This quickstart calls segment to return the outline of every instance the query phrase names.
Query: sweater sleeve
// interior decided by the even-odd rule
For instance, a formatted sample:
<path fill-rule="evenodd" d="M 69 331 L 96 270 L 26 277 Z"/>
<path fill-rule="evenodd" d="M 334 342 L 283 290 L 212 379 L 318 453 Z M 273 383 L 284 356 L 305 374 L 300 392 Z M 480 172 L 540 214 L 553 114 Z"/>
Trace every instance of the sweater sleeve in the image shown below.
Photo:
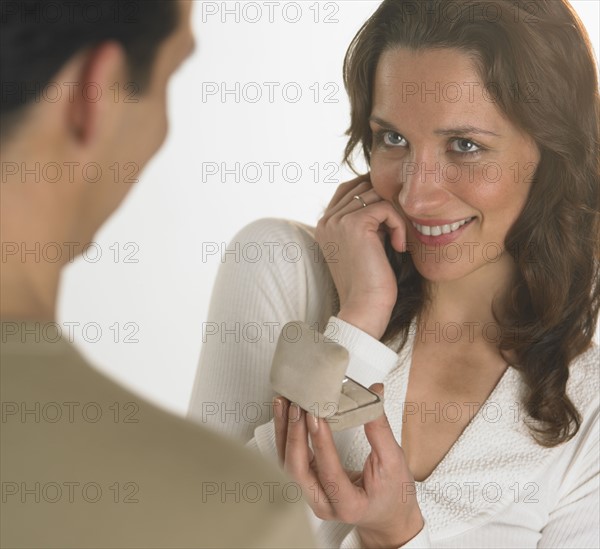
<path fill-rule="evenodd" d="M 260 219 L 241 229 L 228 245 L 213 288 L 207 321 L 203 325 L 202 347 L 188 414 L 190 418 L 242 442 L 247 442 L 252 436 L 255 428 L 268 422 L 272 417 L 272 400 L 274 396 L 269 383 L 269 371 L 278 336 L 284 324 L 292 320 L 304 320 L 307 315 L 306 305 L 307 281 L 303 272 L 309 250 L 303 250 L 295 226 L 290 222 L 274 219 Z"/>
<path fill-rule="evenodd" d="M 596 399 L 596 409 L 585 429 L 580 447 L 576 453 L 561 485 L 558 504 L 551 512 L 547 523 L 542 532 L 542 536 L 538 544 L 538 548 L 600 548 L 600 526 L 599 485 L 600 453 L 599 442 L 600 436 L 598 403 Z"/>
<path fill-rule="evenodd" d="M 190 418 L 243 442 L 250 440 L 257 429 L 268 424 L 272 417 L 272 400 L 274 396 L 269 384 L 269 372 L 277 340 L 284 324 L 293 320 L 302 320 L 324 329 L 324 334 L 350 350 L 349 376 L 366 386 L 382 380 L 397 363 L 397 354 L 383 344 L 357 328 L 325 312 L 332 311 L 330 289 L 333 283 L 323 259 L 316 254 L 311 234 L 290 220 L 262 219 L 248 225 L 237 234 L 229 245 L 214 286 L 207 320 L 204 324 L 202 350 L 188 414 Z M 349 446 L 350 431 L 338 436 L 340 448 Z M 261 430 L 262 440 L 273 439 Z M 260 444 L 261 453 L 267 448 Z"/>
<path fill-rule="evenodd" d="M 431 546 L 428 527 L 427 523 L 425 522 L 424 526 L 419 533 L 410 540 L 401 546 L 397 549 L 429 549 Z M 361 540 L 356 528 L 353 528 L 349 534 L 344 539 L 340 547 L 342 549 L 361 549 L 362 547 Z"/>
<path fill-rule="evenodd" d="M 354 326 L 332 315 L 325 329 L 325 335 L 345 347 L 349 351 L 350 359 L 346 375 L 364 386 L 368 387 L 374 383 L 382 382 L 389 372 L 398 364 L 398 354 L 373 337 Z"/>

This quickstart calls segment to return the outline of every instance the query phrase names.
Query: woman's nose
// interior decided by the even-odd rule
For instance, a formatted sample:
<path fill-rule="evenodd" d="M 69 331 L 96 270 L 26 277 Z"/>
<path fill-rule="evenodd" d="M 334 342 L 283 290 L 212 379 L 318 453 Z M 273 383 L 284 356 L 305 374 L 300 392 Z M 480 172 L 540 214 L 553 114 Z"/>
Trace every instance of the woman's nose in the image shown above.
<path fill-rule="evenodd" d="M 443 169 L 438 160 L 433 158 L 416 161 L 408 161 L 403 163 L 397 176 L 399 184 L 397 200 L 404 211 L 414 216 L 425 215 L 432 215 L 442 213 L 441 207 L 447 200 L 447 193 L 443 176 Z"/>

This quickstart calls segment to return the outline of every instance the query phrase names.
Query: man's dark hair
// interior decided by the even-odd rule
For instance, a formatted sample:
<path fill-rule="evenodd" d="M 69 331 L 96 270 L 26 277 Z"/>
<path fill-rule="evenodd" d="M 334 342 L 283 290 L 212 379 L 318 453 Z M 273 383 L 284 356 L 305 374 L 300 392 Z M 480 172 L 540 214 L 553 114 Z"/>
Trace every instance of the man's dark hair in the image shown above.
<path fill-rule="evenodd" d="M 143 92 L 149 81 L 158 48 L 162 41 L 173 32 L 179 21 L 179 3 L 174 0 L 0 0 L 0 79 L 2 134 L 6 135 L 7 125 L 11 126 L 25 105 L 36 100 L 66 62 L 79 51 L 108 40 L 114 40 L 120 43 L 126 52 L 131 80 L 136 83 L 136 91 Z"/>

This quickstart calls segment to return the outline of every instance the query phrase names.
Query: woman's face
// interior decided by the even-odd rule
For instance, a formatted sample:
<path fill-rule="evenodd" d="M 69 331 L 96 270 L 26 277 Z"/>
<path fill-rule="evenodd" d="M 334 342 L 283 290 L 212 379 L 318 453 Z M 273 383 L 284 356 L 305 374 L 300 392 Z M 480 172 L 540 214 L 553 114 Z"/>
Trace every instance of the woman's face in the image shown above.
<path fill-rule="evenodd" d="M 375 77 L 373 106 L 370 121 L 373 137 L 371 163 L 371 181 L 376 192 L 384 199 L 392 203 L 405 219 L 407 227 L 407 247 L 419 272 L 428 280 L 436 282 L 455 280 L 477 273 L 481 276 L 504 276 L 513 261 L 508 253 L 503 253 L 506 234 L 523 209 L 540 155 L 535 142 L 504 117 L 494 102 L 493 88 L 486 90 L 469 55 L 454 49 L 433 49 L 416 52 L 405 49 L 384 51 L 379 61 Z"/>

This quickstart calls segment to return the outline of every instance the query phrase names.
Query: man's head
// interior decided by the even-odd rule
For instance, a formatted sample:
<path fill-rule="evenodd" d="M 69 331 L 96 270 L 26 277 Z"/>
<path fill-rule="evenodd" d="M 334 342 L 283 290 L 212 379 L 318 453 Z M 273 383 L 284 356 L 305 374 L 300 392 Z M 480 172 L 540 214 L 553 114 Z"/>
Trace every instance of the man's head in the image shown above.
<path fill-rule="evenodd" d="M 55 312 L 61 268 L 84 249 L 102 224 L 121 202 L 143 168 L 164 141 L 167 131 L 166 89 L 170 77 L 195 46 L 190 24 L 191 0 L 25 0 L 1 0 L 0 85 L 2 93 L 0 215 L 2 239 L 2 301 L 0 312 L 1 316 L 51 318 Z M 26 251 L 59 247 L 59 259 L 38 261 Z"/>
<path fill-rule="evenodd" d="M 167 132 L 166 89 L 170 76 L 193 49 L 194 42 L 190 27 L 191 0 L 64 0 L 49 2 L 42 0 L 2 1 L 1 63 L 2 121 L 1 138 L 3 150 L 3 199 L 25 193 L 28 201 L 10 200 L 13 210 L 29 205 L 51 211 L 53 216 L 45 221 L 69 219 L 71 234 L 63 236 L 78 240 L 90 238 L 121 201 L 137 175 L 163 142 Z M 40 167 L 39 173 L 25 173 L 38 162 Z M 21 211 L 20 215 L 33 216 L 35 211 Z"/>

